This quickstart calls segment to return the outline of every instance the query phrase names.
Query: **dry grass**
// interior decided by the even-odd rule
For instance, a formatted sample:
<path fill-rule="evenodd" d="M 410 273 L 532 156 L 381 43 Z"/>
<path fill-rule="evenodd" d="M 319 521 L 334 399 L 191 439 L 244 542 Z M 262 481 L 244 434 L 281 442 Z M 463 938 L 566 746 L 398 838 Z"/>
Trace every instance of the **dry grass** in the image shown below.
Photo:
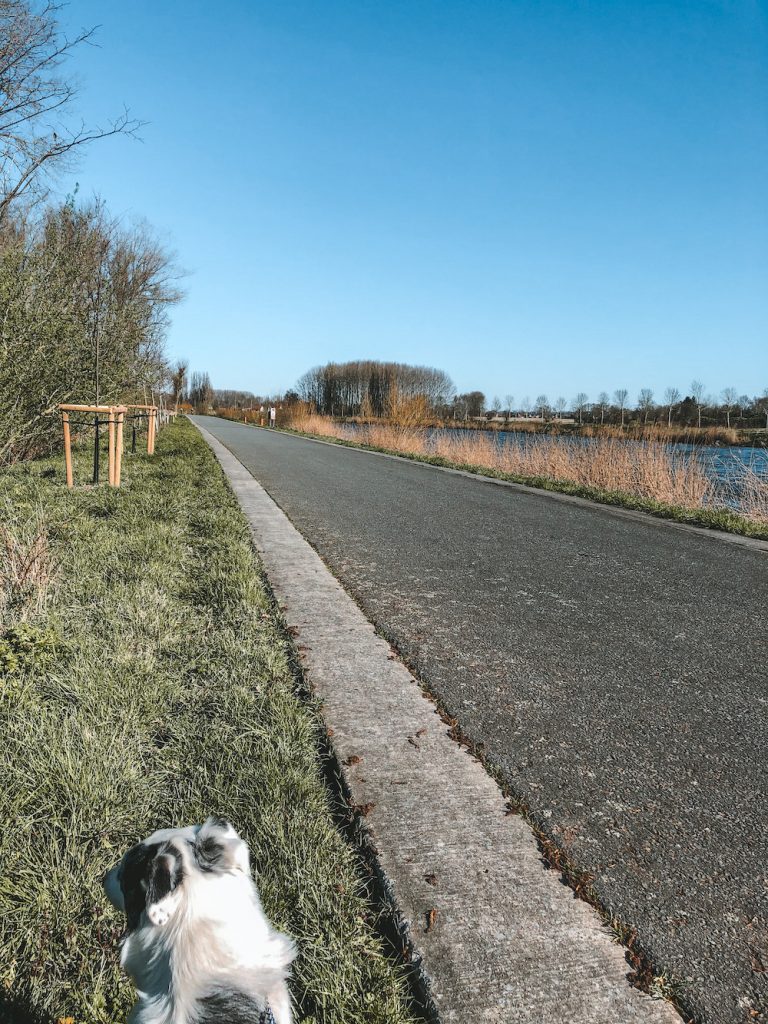
<path fill-rule="evenodd" d="M 0 525 L 0 628 L 6 620 L 21 622 L 41 612 L 49 598 L 57 573 L 49 542 L 48 525 L 41 509 L 36 509 L 23 519 L 14 517 L 11 508 L 6 508 L 6 523 Z"/>
<path fill-rule="evenodd" d="M 730 500 L 731 504 L 739 508 L 740 514 L 751 521 L 761 524 L 768 524 L 768 477 L 759 473 L 753 467 L 747 467 L 732 490 Z"/>
<path fill-rule="evenodd" d="M 619 492 L 667 506 L 697 510 L 720 508 L 729 510 L 760 524 L 768 524 L 768 479 L 749 468 L 735 489 L 717 487 L 695 454 L 684 457 L 668 444 L 662 443 L 652 434 L 628 441 L 624 436 L 599 436 L 580 443 L 568 438 L 550 435 L 522 436 L 514 443 L 500 443 L 494 434 L 487 432 L 428 431 L 412 425 L 397 426 L 378 423 L 349 426 L 325 417 L 307 414 L 295 416 L 290 423 L 291 428 L 302 432 L 371 446 L 418 457 L 436 457 L 457 465 L 471 466 L 514 477 L 558 482 L 603 492 Z"/>

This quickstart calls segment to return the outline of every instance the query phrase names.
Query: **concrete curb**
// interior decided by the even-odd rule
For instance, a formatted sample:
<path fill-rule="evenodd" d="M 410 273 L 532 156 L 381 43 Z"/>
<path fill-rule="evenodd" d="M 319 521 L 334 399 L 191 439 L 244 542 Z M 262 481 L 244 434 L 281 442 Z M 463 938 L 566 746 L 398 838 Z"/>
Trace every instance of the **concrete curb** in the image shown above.
<path fill-rule="evenodd" d="M 508 814 L 502 793 L 480 764 L 448 736 L 444 723 L 415 680 L 264 489 L 216 438 L 196 424 L 216 455 L 250 523 L 254 540 L 288 625 L 296 632 L 301 658 L 310 683 L 324 702 L 324 716 L 353 801 L 364 815 L 369 839 L 429 986 L 430 994 L 444 1024 L 677 1024 L 681 1020 L 672 1007 L 629 986 L 625 956 L 595 913 L 543 866 L 532 832 L 520 816 Z"/>

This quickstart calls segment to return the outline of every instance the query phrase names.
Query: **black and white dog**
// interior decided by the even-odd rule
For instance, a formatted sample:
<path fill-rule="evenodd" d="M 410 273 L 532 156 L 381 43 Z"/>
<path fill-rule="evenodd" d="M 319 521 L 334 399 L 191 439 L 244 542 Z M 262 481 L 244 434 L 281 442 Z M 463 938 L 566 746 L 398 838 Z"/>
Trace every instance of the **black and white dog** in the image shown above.
<path fill-rule="evenodd" d="M 248 848 L 231 825 L 223 819 L 211 817 L 201 826 L 160 830 L 130 849 L 106 877 L 103 884 L 111 903 L 127 915 L 127 932 L 121 950 L 121 965 L 134 981 L 139 997 L 129 1019 L 130 1024 L 291 1024 L 292 1016 L 286 979 L 296 951 L 291 939 L 273 929 L 263 912 L 251 874 Z"/>

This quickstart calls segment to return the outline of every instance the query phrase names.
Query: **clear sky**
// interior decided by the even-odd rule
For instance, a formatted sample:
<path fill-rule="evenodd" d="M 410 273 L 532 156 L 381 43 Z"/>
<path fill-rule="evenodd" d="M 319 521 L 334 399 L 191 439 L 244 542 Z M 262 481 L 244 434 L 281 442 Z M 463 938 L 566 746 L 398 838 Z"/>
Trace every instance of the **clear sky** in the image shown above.
<path fill-rule="evenodd" d="M 87 121 L 103 121 L 126 106 L 147 122 L 141 143 L 119 138 L 96 144 L 61 188 L 80 182 L 80 195 L 101 194 L 114 214 L 147 218 L 176 251 L 186 271 L 187 300 L 175 312 L 169 349 L 211 375 L 214 385 L 268 392 L 290 387 L 306 368 L 332 359 L 381 358 L 435 365 L 449 372 L 460 390 L 573 397 L 577 391 L 677 387 L 684 393 L 696 377 L 713 393 L 729 384 L 750 395 L 768 387 L 768 6 L 763 2 L 459 0 L 205 0 L 73 0 L 63 16 L 69 28 L 99 24 L 98 48 L 82 49 L 74 60 L 82 82 L 79 107 Z"/>

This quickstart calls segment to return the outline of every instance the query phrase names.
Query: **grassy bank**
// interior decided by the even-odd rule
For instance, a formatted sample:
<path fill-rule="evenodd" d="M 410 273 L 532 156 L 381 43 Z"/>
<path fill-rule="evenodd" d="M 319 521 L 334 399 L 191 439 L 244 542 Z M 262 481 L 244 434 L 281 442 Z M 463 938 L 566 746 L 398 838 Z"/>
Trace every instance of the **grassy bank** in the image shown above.
<path fill-rule="evenodd" d="M 589 446 L 571 445 L 566 439 L 548 438 L 519 446 L 501 446 L 487 433 L 457 434 L 448 431 L 430 437 L 422 428 L 371 425 L 351 430 L 329 418 L 314 416 L 295 417 L 287 426 L 293 432 L 343 445 L 392 454 L 443 467 L 454 468 L 547 490 L 579 496 L 598 502 L 645 512 L 664 518 L 768 540 L 768 481 L 753 473 L 747 476 L 739 510 L 714 504 L 710 480 L 695 460 L 686 463 L 674 458 L 665 446 L 653 441 L 629 445 L 619 439 L 606 439 Z"/>
<path fill-rule="evenodd" d="M 315 707 L 298 694 L 289 648 L 252 552 L 245 522 L 207 446 L 187 420 L 163 430 L 154 459 L 139 455 L 125 458 L 123 489 L 64 488 L 58 460 L 19 464 L 0 478 L 0 765 L 0 875 L 0 1019 L 10 1021 L 71 1019 L 77 1024 L 124 1020 L 134 994 L 118 968 L 118 941 L 123 923 L 101 893 L 100 878 L 129 845 L 159 826 L 200 821 L 213 812 L 228 815 L 250 844 L 266 910 L 276 924 L 295 937 L 300 951 L 292 985 L 299 1021 L 335 1024 L 402 1024 L 412 1021 L 398 968 L 385 957 L 356 856 L 335 826 L 318 750 L 323 728 Z M 85 480 L 89 452 L 77 457 Z"/>

